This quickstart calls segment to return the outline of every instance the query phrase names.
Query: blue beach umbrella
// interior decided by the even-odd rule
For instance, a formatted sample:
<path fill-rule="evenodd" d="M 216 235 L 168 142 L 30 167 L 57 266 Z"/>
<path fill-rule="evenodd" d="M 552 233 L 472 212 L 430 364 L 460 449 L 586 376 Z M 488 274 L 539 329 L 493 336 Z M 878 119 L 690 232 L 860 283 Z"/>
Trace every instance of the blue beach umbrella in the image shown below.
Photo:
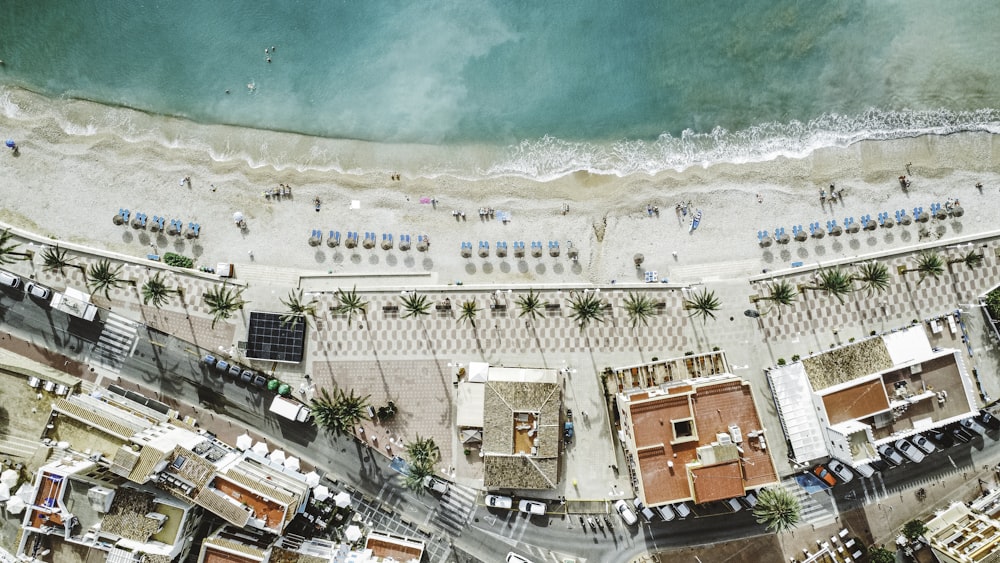
<path fill-rule="evenodd" d="M 15 141 L 11 139 L 7 139 L 5 144 L 8 148 L 12 148 L 16 146 L 16 145 Z"/>

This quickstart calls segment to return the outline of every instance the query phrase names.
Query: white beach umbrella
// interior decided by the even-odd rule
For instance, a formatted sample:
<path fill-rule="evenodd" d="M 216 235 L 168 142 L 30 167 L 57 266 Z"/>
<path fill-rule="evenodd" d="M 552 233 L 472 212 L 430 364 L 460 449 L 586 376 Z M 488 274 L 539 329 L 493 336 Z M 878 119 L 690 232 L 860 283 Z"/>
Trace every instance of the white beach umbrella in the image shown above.
<path fill-rule="evenodd" d="M 270 454 L 269 458 L 271 462 L 278 464 L 283 464 L 286 458 L 285 453 L 281 450 L 275 450 Z"/>
<path fill-rule="evenodd" d="M 15 496 L 9 499 L 6 504 L 6 509 L 9 514 L 19 514 L 23 511 L 27 504 L 19 497 Z"/>
<path fill-rule="evenodd" d="M 300 468 L 300 462 L 299 458 L 292 456 L 288 456 L 284 461 L 284 466 L 288 469 L 295 471 L 298 471 Z"/>
<path fill-rule="evenodd" d="M 310 471 L 309 473 L 305 474 L 305 481 L 308 486 L 312 487 L 316 487 L 320 482 L 320 478 L 319 474 L 314 471 Z"/>
<path fill-rule="evenodd" d="M 355 525 L 350 525 L 345 531 L 345 537 L 348 541 L 353 542 L 357 541 L 363 536 L 361 529 Z"/>
<path fill-rule="evenodd" d="M 313 496 L 317 499 L 315 500 L 324 501 L 330 497 L 330 492 L 328 488 L 324 485 L 320 485 L 313 489 Z"/>
<path fill-rule="evenodd" d="M 351 499 L 351 495 L 348 493 L 343 491 L 334 496 L 334 501 L 337 507 L 344 508 L 350 505 Z"/>
<path fill-rule="evenodd" d="M 238 211 L 233 214 L 233 218 L 234 222 L 240 222 L 244 220 L 244 214 Z"/>
<path fill-rule="evenodd" d="M 1 483 L 10 487 L 14 487 L 17 483 L 19 477 L 17 472 L 12 469 L 6 469 L 0 476 L 0 483 Z"/>
<path fill-rule="evenodd" d="M 0 484 L 0 502 L 5 502 L 11 498 L 10 491 L 10 487 L 5 484 Z"/>
<path fill-rule="evenodd" d="M 252 450 L 253 452 L 258 454 L 262 456 L 266 456 L 269 452 L 269 448 L 265 442 L 260 441 L 253 445 Z"/>
<path fill-rule="evenodd" d="M 236 442 L 236 448 L 241 450 L 245 450 L 250 449 L 253 443 L 253 439 L 249 434 L 245 433 L 237 437 Z"/>

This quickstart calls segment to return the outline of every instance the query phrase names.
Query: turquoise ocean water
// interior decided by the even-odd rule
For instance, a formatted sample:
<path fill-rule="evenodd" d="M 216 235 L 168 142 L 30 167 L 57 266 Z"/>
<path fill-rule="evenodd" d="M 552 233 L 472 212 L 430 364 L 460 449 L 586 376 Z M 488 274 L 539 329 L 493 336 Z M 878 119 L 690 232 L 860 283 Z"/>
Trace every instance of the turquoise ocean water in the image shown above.
<path fill-rule="evenodd" d="M 49 96 L 68 133 L 81 134 L 122 130 L 136 138 L 163 135 L 155 116 L 175 116 L 203 124 L 234 125 L 258 130 L 201 140 L 218 159 L 222 142 L 256 164 L 338 169 L 336 151 L 269 153 L 258 147 L 262 130 L 295 132 L 323 138 L 369 141 L 385 145 L 429 145 L 451 155 L 406 172 L 468 176 L 511 174 L 547 178 L 578 170 L 623 174 L 646 173 L 723 161 L 753 161 L 866 139 L 969 130 L 1000 131 L 999 1 L 939 1 L 747 2 L 443 0 L 414 1 L 145 1 L 75 0 L 71 2 L 2 2 L 0 11 L 0 111 L 27 120 L 25 108 L 11 108 L 11 88 L 25 88 Z M 107 111 L 74 112 L 71 99 L 98 101 Z M 456 156 L 475 146 L 477 158 Z M 143 111 L 142 117 L 122 111 L 122 107 Z M 264 48 L 276 47 L 268 64 Z"/>

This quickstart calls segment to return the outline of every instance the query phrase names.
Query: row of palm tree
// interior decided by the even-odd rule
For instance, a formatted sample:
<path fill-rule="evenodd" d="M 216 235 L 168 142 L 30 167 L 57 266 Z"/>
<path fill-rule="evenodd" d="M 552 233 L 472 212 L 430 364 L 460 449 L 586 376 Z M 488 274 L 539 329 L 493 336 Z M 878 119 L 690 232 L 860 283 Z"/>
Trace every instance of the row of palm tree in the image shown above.
<path fill-rule="evenodd" d="M 407 489 L 420 494 L 424 492 L 424 479 L 434 473 L 434 467 L 440 459 L 440 450 L 432 438 L 421 438 L 418 434 L 416 440 L 407 444 L 406 449 L 408 460 L 409 472 L 403 477 L 402 485 Z"/>

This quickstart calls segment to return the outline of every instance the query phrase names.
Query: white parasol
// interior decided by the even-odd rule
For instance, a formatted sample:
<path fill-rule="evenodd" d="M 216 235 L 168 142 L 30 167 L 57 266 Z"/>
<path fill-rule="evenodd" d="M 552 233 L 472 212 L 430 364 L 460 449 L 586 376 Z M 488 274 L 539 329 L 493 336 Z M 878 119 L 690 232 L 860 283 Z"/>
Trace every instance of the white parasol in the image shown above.
<path fill-rule="evenodd" d="M 355 542 L 359 540 L 363 535 L 361 529 L 355 525 L 350 525 L 345 531 L 345 538 L 351 542 Z"/>
<path fill-rule="evenodd" d="M 236 448 L 241 450 L 245 450 L 250 449 L 253 443 L 253 439 L 249 434 L 245 433 L 237 437 L 236 442 Z"/>
<path fill-rule="evenodd" d="M 253 452 L 258 454 L 262 456 L 268 455 L 269 449 L 266 443 L 261 441 L 253 445 L 252 450 Z"/>
<path fill-rule="evenodd" d="M 310 471 L 309 473 L 305 474 L 305 481 L 308 486 L 312 487 L 316 487 L 320 482 L 320 478 L 319 474 L 314 471 Z"/>
<path fill-rule="evenodd" d="M 328 488 L 324 485 L 320 485 L 313 489 L 313 496 L 319 501 L 324 501 L 330 497 L 330 492 Z"/>
<path fill-rule="evenodd" d="M 233 220 L 238 223 L 244 220 L 244 215 L 242 212 L 238 211 L 233 214 Z"/>
<path fill-rule="evenodd" d="M 10 487 L 5 484 L 0 484 L 0 502 L 5 502 L 11 498 L 10 491 Z"/>
<path fill-rule="evenodd" d="M 276 464 L 283 464 L 285 460 L 285 453 L 281 450 L 276 450 L 271 453 L 269 457 L 270 461 Z"/>
<path fill-rule="evenodd" d="M 10 487 L 14 487 L 17 483 L 19 476 L 17 472 L 12 469 L 6 469 L 0 476 L 0 483 L 1 483 Z"/>
<path fill-rule="evenodd" d="M 284 464 L 285 468 L 295 471 L 299 471 L 300 467 L 300 462 L 299 458 L 293 456 L 289 456 L 284 460 Z"/>
<path fill-rule="evenodd" d="M 6 509 L 9 514 L 19 514 L 23 511 L 27 504 L 19 497 L 15 496 L 9 499 L 6 504 Z"/>
<path fill-rule="evenodd" d="M 343 491 L 334 496 L 334 501 L 337 507 L 344 508 L 350 505 L 351 499 L 351 495 L 348 493 Z"/>

